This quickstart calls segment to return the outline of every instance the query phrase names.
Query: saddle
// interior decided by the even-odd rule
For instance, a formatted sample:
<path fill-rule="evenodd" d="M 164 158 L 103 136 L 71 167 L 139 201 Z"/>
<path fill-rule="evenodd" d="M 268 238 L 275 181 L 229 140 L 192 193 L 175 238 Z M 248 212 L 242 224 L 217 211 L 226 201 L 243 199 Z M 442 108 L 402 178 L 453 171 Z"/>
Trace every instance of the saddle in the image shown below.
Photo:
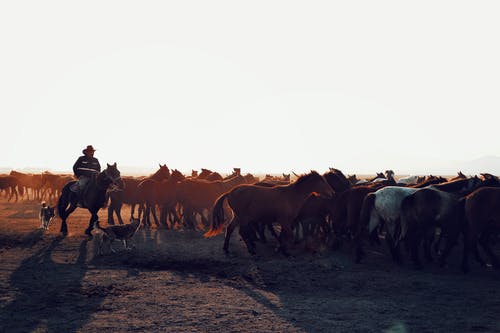
<path fill-rule="evenodd" d="M 84 186 L 83 188 L 80 188 L 80 185 L 78 181 L 71 185 L 70 190 L 76 195 L 77 199 L 77 206 L 81 208 L 87 208 L 87 206 L 85 202 L 85 199 L 87 195 L 88 190 L 95 181 L 95 177 L 91 177 L 88 181 Z"/>

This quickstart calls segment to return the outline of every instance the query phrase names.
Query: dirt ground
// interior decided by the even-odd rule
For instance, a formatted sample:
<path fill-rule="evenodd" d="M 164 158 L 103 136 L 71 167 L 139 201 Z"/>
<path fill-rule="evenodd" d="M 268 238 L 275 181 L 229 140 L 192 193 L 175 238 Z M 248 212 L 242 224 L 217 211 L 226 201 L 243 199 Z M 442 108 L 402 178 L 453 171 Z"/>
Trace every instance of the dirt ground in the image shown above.
<path fill-rule="evenodd" d="M 39 202 L 7 203 L 2 197 L 0 206 L 0 332 L 324 332 L 500 332 L 500 273 L 471 264 L 473 271 L 466 275 L 459 272 L 459 249 L 456 248 L 447 268 L 441 269 L 434 264 L 426 264 L 424 271 L 416 271 L 408 264 L 399 267 L 392 263 L 384 246 L 371 248 L 364 264 L 353 264 L 352 251 L 348 246 L 339 251 L 324 250 L 316 254 L 300 251 L 288 259 L 274 252 L 272 244 L 266 245 L 258 244 L 258 257 L 250 257 L 238 236 L 233 237 L 228 257 L 222 251 L 223 236 L 204 240 L 200 232 L 161 230 L 141 230 L 134 238 L 135 249 L 102 256 L 95 256 L 95 238 L 91 242 L 82 234 L 90 216 L 86 210 L 78 209 L 69 217 L 69 234 L 66 238 L 59 235 L 60 220 L 56 218 L 49 232 L 43 233 L 38 227 Z M 101 210 L 101 221 L 106 221 L 106 210 Z M 117 242 L 114 247 L 123 249 Z"/>

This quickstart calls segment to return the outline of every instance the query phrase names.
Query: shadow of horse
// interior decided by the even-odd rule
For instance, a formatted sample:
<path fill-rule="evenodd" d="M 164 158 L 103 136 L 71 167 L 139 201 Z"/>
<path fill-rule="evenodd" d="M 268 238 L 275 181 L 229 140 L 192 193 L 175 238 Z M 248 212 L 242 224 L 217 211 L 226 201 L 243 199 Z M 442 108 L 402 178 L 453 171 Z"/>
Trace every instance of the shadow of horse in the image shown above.
<path fill-rule="evenodd" d="M 105 296 L 94 293 L 87 295 L 83 294 L 82 282 L 87 270 L 87 248 L 88 240 L 82 241 L 79 247 L 79 253 L 75 263 L 61 264 L 53 261 L 52 256 L 54 250 L 65 237 L 59 236 L 43 247 L 33 255 L 23 260 L 19 267 L 13 272 L 10 278 L 10 287 L 16 291 L 16 298 L 1 309 L 0 314 L 0 332 L 30 332 L 38 330 L 49 332 L 79 332 L 89 320 L 92 314 L 96 312 Z"/>
<path fill-rule="evenodd" d="M 459 307 L 465 300 L 477 298 L 477 292 L 486 293 L 497 284 L 496 278 L 478 275 L 474 280 L 452 272 L 439 270 L 424 273 L 408 268 L 395 267 L 382 255 L 378 256 L 378 262 L 367 264 L 361 267 L 350 260 L 351 249 L 331 255 L 318 256 L 300 255 L 291 260 L 266 254 L 257 258 L 249 257 L 242 243 L 235 241 L 232 245 L 238 253 L 224 256 L 216 245 L 212 245 L 209 240 L 201 239 L 199 233 L 181 233 L 161 230 L 142 235 L 144 240 L 149 238 L 148 247 L 108 261 L 101 259 L 93 261 L 96 266 L 108 269 L 127 269 L 143 276 L 145 285 L 156 283 L 161 275 L 162 287 L 156 288 L 154 298 L 146 295 L 141 301 L 145 303 L 160 304 L 160 308 L 173 306 L 176 310 L 162 311 L 162 322 L 174 332 L 180 323 L 194 331 L 264 331 L 282 331 L 293 332 L 356 331 L 371 332 L 394 331 L 433 331 L 437 332 L 473 330 L 496 330 L 499 323 L 484 320 L 485 316 L 494 316 L 493 308 L 498 298 L 480 299 L 489 303 L 487 315 L 484 308 L 468 306 Z M 443 321 L 441 315 L 453 307 L 454 320 Z M 185 246 L 179 247 L 172 242 L 176 239 Z M 192 321 L 192 316 L 204 319 Z"/>

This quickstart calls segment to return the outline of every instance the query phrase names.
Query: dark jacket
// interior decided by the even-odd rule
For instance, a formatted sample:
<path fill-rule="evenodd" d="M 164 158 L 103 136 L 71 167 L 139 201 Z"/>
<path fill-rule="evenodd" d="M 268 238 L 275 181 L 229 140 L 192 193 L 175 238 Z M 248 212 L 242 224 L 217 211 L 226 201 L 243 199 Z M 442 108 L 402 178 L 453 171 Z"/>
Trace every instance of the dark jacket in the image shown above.
<path fill-rule="evenodd" d="M 94 170 L 100 173 L 101 169 L 99 162 L 96 158 L 83 155 L 84 156 L 80 156 L 73 166 L 73 171 L 76 177 L 87 176 L 92 176 L 95 172 L 91 171 Z"/>

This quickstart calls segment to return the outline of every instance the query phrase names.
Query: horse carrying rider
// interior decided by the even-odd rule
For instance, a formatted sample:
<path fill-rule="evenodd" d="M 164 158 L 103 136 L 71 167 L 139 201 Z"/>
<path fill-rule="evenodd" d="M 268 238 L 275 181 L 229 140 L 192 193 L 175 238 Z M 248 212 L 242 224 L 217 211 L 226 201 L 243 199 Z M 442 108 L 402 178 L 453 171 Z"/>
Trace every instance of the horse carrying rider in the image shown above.
<path fill-rule="evenodd" d="M 71 188 L 72 191 L 82 193 L 91 178 L 101 171 L 101 167 L 98 160 L 94 156 L 95 150 L 92 145 L 88 145 L 82 152 L 84 155 L 79 157 L 73 166 L 73 170 L 74 174 L 78 179 L 74 187 Z"/>

